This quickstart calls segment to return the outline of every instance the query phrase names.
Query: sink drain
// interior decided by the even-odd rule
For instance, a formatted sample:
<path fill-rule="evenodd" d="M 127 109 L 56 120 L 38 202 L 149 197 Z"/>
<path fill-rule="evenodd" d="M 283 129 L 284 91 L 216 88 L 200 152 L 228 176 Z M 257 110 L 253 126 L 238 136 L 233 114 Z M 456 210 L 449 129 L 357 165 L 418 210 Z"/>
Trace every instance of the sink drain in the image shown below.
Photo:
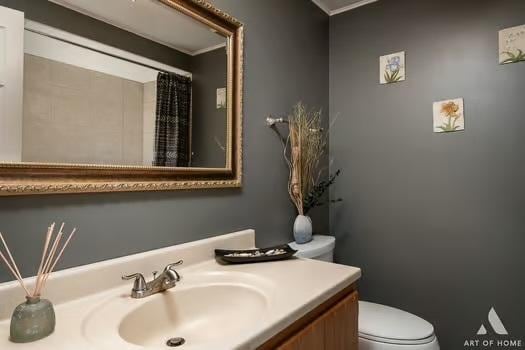
<path fill-rule="evenodd" d="M 169 347 L 177 347 L 182 345 L 185 343 L 185 339 L 180 337 L 176 337 L 169 339 L 166 343 L 166 345 Z"/>

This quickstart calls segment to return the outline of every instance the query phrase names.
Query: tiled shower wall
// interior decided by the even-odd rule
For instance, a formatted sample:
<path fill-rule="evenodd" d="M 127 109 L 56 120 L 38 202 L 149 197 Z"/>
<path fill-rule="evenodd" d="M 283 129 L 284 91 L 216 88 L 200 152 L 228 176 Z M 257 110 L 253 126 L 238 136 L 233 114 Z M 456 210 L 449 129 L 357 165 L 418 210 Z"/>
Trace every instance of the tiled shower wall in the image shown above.
<path fill-rule="evenodd" d="M 142 165 L 143 113 L 144 84 L 39 57 L 25 54 L 23 135 L 22 160 L 28 162 L 47 162 Z"/>
<path fill-rule="evenodd" d="M 152 81 L 144 84 L 143 105 L 143 166 L 150 166 L 153 164 L 154 152 L 155 116 L 156 118 L 156 81 Z"/>

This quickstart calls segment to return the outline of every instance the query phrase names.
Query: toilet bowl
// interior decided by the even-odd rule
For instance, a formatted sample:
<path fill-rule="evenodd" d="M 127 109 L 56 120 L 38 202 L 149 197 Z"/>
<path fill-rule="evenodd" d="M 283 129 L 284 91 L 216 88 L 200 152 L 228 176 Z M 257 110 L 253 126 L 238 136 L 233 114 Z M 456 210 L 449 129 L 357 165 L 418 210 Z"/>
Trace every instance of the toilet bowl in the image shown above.
<path fill-rule="evenodd" d="M 359 350 L 440 350 L 437 338 L 434 333 L 433 325 L 421 318 L 410 313 L 394 308 L 374 303 L 363 301 L 359 301 L 359 320 L 358 324 L 359 336 Z M 311 242 L 304 244 L 290 243 L 290 246 L 299 252 L 295 255 L 304 258 L 333 262 L 333 253 L 335 245 L 335 238 L 330 236 L 314 235 Z"/>

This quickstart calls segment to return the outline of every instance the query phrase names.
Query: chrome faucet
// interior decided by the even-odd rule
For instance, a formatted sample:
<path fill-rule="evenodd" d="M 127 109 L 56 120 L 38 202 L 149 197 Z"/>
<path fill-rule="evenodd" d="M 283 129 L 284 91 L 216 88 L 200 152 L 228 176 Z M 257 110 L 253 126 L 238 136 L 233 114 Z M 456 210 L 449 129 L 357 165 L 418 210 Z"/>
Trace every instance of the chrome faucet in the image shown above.
<path fill-rule="evenodd" d="M 149 282 L 146 282 L 144 277 L 141 273 L 137 273 L 130 275 L 122 276 L 122 280 L 128 280 L 135 279 L 131 293 L 131 298 L 144 298 L 169 289 L 175 287 L 176 283 L 180 281 L 181 277 L 173 267 L 180 265 L 184 262 L 181 260 L 177 262 L 167 265 L 162 273 L 157 278 L 157 271 L 153 272 L 153 280 Z"/>

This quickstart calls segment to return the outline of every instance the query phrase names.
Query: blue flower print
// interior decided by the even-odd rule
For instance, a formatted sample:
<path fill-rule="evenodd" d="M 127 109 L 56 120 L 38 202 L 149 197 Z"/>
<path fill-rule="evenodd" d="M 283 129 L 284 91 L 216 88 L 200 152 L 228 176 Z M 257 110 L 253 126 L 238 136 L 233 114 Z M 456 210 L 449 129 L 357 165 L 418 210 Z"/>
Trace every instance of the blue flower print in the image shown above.
<path fill-rule="evenodd" d="M 388 59 L 388 62 L 386 68 L 388 71 L 393 72 L 399 71 L 399 70 L 401 66 L 401 60 L 400 56 L 393 56 L 392 58 Z"/>

